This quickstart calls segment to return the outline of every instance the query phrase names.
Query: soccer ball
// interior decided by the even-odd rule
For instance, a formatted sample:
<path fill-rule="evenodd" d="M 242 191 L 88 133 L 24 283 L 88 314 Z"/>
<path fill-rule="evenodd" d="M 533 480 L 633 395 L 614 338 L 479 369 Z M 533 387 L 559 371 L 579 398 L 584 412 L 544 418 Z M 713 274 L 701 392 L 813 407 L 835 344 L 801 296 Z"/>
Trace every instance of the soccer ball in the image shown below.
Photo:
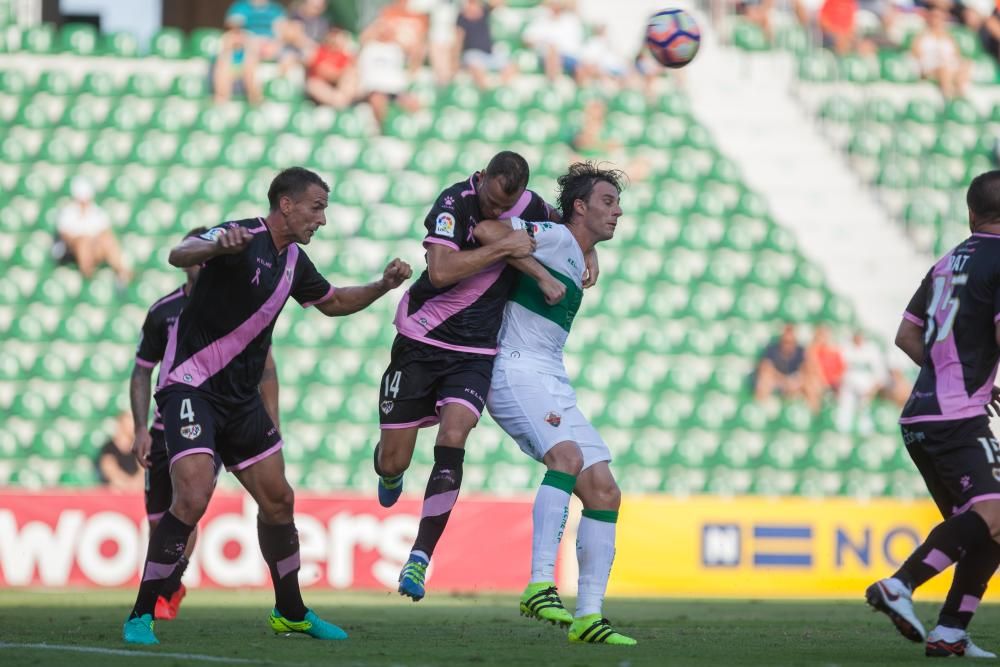
<path fill-rule="evenodd" d="M 691 62 L 697 53 L 700 45 L 700 29 L 692 17 L 682 9 L 669 9 L 658 12 L 649 18 L 646 31 L 646 43 L 650 51 L 657 61 L 669 68 L 680 68 Z"/>

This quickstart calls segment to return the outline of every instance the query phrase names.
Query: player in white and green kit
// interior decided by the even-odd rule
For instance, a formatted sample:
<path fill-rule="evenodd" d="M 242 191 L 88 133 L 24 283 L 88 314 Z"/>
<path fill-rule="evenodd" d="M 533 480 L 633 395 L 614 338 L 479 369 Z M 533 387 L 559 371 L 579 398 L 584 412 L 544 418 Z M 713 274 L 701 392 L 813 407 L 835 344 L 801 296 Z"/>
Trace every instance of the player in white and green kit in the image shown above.
<path fill-rule="evenodd" d="M 589 163 L 575 163 L 558 181 L 563 223 L 511 220 L 512 226 L 533 232 L 537 244 L 533 257 L 567 287 L 564 299 L 556 305 L 548 305 L 534 280 L 520 278 L 506 307 L 487 406 L 492 417 L 528 455 L 548 466 L 534 503 L 531 579 L 520 601 L 521 614 L 569 626 L 569 641 L 629 645 L 637 642 L 615 631 L 603 616 L 602 605 L 615 552 L 615 530 L 621 495 L 609 466 L 611 456 L 608 447 L 578 407 L 563 361 L 563 350 L 574 318 L 582 302 L 585 269 L 584 256 L 598 243 L 612 238 L 621 212 L 619 198 L 625 174 Z M 570 494 L 575 492 L 585 506 L 578 530 L 577 551 L 579 566 L 578 601 L 575 618 L 563 607 L 554 583 L 554 565 L 567 518 Z M 481 223 L 475 233 L 484 243 L 511 232 L 499 223 Z"/>

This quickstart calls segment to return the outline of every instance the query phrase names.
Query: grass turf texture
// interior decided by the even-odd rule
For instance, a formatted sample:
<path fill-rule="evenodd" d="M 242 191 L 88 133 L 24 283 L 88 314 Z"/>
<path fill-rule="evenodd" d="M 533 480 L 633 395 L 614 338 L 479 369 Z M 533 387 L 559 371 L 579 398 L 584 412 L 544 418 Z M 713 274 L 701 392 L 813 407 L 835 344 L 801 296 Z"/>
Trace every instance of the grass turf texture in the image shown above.
<path fill-rule="evenodd" d="M 568 644 L 562 630 L 518 616 L 517 596 L 458 597 L 433 595 L 417 605 L 394 594 L 320 593 L 307 591 L 306 600 L 319 615 L 344 627 L 352 637 L 345 642 L 322 642 L 302 637 L 276 637 L 265 624 L 272 598 L 268 593 L 190 590 L 177 620 L 156 623 L 160 646 L 131 648 L 121 642 L 121 626 L 135 594 L 131 591 L 35 591 L 0 589 L 0 665 L 84 666 L 167 665 L 390 665 L 412 667 L 435 665 L 605 665 L 637 667 L 641 665 L 927 665 L 922 646 L 901 639 L 883 615 L 871 613 L 860 599 L 856 602 L 689 601 L 648 599 L 610 599 L 605 610 L 616 627 L 640 641 L 636 648 Z M 976 643 L 989 650 L 1000 650 L 1000 606 L 984 605 L 971 629 Z M 100 649 L 96 652 L 27 648 L 13 644 L 43 644 Z M 920 604 L 917 612 L 926 623 L 935 619 L 936 604 Z M 143 651 L 140 655 L 118 655 L 118 651 Z M 175 656 L 149 656 L 168 652 Z"/>

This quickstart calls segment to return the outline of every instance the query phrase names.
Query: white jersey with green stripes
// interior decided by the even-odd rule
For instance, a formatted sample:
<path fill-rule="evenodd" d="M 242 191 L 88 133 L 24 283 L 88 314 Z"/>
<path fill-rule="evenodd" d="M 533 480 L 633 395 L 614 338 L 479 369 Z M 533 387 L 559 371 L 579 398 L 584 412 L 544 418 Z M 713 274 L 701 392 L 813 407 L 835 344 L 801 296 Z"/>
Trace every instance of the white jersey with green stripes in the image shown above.
<path fill-rule="evenodd" d="M 527 222 L 516 218 L 511 221 L 514 229 L 523 229 L 530 225 L 536 240 L 536 248 L 533 256 L 558 280 L 566 286 L 566 293 L 561 302 L 553 306 L 546 304 L 542 291 L 535 280 L 523 274 L 519 275 L 511 297 L 506 306 L 499 341 L 498 365 L 512 363 L 527 366 L 539 371 L 565 377 L 566 372 L 563 360 L 563 350 L 573 321 L 582 302 L 583 292 L 582 284 L 585 267 L 584 255 L 576 239 L 565 225 L 549 222 Z"/>

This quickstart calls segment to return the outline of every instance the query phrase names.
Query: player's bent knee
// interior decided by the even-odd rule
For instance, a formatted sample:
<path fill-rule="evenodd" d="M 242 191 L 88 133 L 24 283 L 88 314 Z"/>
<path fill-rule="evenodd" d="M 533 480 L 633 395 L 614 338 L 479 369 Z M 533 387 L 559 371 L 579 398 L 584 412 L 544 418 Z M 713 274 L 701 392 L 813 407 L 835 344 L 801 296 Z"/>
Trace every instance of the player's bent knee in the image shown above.
<path fill-rule="evenodd" d="M 612 482 L 610 485 L 604 486 L 598 489 L 597 493 L 599 502 L 603 508 L 614 510 L 619 510 L 621 503 L 621 493 L 620 489 L 616 483 Z"/>
<path fill-rule="evenodd" d="M 464 448 L 467 438 L 469 434 L 469 430 L 459 426 L 449 426 L 448 428 L 440 427 L 436 439 L 436 445 L 440 446 L 458 448 Z"/>
<path fill-rule="evenodd" d="M 544 461 L 549 469 L 577 476 L 579 476 L 583 468 L 583 457 L 579 447 L 575 442 L 566 441 L 557 444 L 545 454 Z"/>
<path fill-rule="evenodd" d="M 988 500 L 974 504 L 973 509 L 979 514 L 987 524 L 994 539 L 1000 538 L 1000 500 Z"/>

